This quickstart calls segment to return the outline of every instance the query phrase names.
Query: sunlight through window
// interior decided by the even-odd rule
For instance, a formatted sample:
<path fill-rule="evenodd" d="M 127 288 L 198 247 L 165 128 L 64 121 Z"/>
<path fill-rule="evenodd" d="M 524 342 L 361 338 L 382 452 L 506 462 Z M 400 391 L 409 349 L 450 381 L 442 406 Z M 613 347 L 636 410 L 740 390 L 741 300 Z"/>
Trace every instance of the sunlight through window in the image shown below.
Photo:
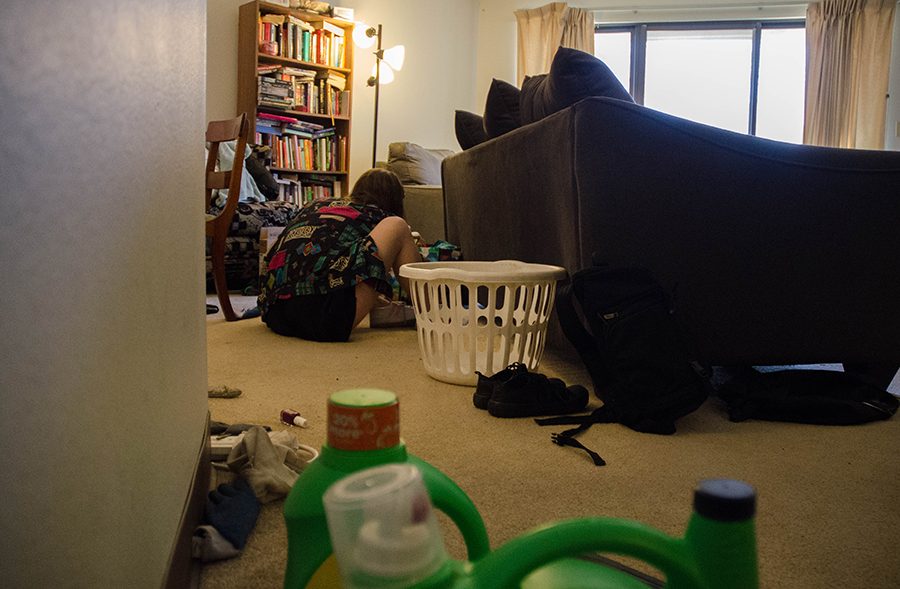
<path fill-rule="evenodd" d="M 595 55 L 605 62 L 637 101 L 645 106 L 687 119 L 729 130 L 787 142 L 802 143 L 804 107 L 806 54 L 804 21 L 800 20 L 769 20 L 763 21 L 702 22 L 598 25 L 595 29 Z"/>

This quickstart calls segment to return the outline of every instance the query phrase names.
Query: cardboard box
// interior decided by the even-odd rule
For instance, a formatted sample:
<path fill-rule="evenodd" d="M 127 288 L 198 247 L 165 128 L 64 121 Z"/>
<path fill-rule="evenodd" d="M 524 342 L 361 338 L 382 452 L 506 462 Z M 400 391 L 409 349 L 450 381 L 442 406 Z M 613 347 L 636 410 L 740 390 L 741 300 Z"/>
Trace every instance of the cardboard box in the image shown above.
<path fill-rule="evenodd" d="M 265 262 L 265 256 L 274 245 L 278 238 L 285 228 L 283 227 L 263 227 L 260 232 L 259 265 L 259 274 L 261 281 L 267 273 L 267 266 Z"/>

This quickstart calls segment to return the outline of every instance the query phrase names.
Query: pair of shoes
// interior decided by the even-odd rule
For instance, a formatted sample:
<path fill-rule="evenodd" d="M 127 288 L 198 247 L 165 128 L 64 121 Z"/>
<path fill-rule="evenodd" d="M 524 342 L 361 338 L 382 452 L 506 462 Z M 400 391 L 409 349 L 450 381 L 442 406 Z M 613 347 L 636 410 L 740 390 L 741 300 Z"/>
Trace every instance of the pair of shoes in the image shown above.
<path fill-rule="evenodd" d="M 540 373 L 528 372 L 526 367 L 518 362 L 488 379 L 479 373 L 479 379 L 473 401 L 476 407 L 487 409 L 490 415 L 496 417 L 509 418 L 569 414 L 583 411 L 588 404 L 589 396 L 587 389 L 580 385 L 567 386 L 562 380 L 548 377 Z"/>
<path fill-rule="evenodd" d="M 527 373 L 527 367 L 522 362 L 515 362 L 503 370 L 489 377 L 484 376 L 481 372 L 476 371 L 478 377 L 476 389 L 473 395 L 473 404 L 477 409 L 487 410 L 489 402 L 497 387 L 501 384 L 507 381 L 515 375 Z"/>

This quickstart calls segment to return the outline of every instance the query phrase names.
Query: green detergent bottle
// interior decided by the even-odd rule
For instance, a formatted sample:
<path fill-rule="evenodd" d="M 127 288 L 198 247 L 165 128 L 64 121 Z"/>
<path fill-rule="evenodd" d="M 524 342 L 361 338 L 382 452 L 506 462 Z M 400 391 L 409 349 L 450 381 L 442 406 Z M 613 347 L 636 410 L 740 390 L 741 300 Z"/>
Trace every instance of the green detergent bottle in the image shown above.
<path fill-rule="evenodd" d="M 344 589 L 564 589 L 646 589 L 647 585 L 623 571 L 572 557 L 591 552 L 602 552 L 635 557 L 653 566 L 666 575 L 666 587 L 677 589 L 758 589 L 758 579 L 754 525 L 755 491 L 746 483 L 729 480 L 703 480 L 694 493 L 694 510 L 684 538 L 674 538 L 641 523 L 613 518 L 586 518 L 567 520 L 540 527 L 510 541 L 477 562 L 463 563 L 448 558 L 419 473 L 410 464 L 393 464 L 365 470 L 341 480 L 327 490 L 324 499 L 330 531 Z"/>
<path fill-rule="evenodd" d="M 477 561 L 489 552 L 489 543 L 482 518 L 469 497 L 448 477 L 426 462 L 410 454 L 400 437 L 398 398 L 393 392 L 377 389 L 352 389 L 334 393 L 329 397 L 327 442 L 321 449 L 319 457 L 308 465 L 294 485 L 285 502 L 284 513 L 288 536 L 288 554 L 284 585 L 285 589 L 298 589 L 318 586 L 335 588 L 337 570 L 331 557 L 332 549 L 322 498 L 329 486 L 350 474 L 375 466 L 389 464 L 412 464 L 419 470 L 434 506 L 446 513 L 459 529 L 465 542 L 469 561 Z"/>

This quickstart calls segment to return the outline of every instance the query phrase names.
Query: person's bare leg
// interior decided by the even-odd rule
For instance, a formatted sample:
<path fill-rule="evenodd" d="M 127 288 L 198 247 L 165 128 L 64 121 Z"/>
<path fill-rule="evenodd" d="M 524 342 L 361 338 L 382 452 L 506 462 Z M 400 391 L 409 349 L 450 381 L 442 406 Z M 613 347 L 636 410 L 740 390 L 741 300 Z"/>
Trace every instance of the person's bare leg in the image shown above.
<path fill-rule="evenodd" d="M 399 269 L 403 264 L 423 261 L 413 240 L 409 226 L 403 218 L 394 216 L 386 218 L 377 224 L 370 234 L 378 249 L 378 253 L 388 270 L 393 271 L 405 291 L 409 293 L 409 280 L 399 275 Z M 358 325 L 367 314 L 378 304 L 379 294 L 374 287 L 366 283 L 360 283 L 355 286 L 356 302 L 356 314 L 354 322 L 354 327 Z"/>
<path fill-rule="evenodd" d="M 403 264 L 421 262 L 422 258 L 413 238 L 409 227 L 405 220 L 400 217 L 387 217 L 377 224 L 370 234 L 377 246 L 379 255 L 388 270 L 392 270 L 398 279 L 403 289 L 409 293 L 409 283 L 408 279 L 399 275 L 399 269 Z"/>
<path fill-rule="evenodd" d="M 353 326 L 355 327 L 377 306 L 379 298 L 379 294 L 375 288 L 364 282 L 360 282 L 355 286 L 356 304 L 356 313 Z"/>

